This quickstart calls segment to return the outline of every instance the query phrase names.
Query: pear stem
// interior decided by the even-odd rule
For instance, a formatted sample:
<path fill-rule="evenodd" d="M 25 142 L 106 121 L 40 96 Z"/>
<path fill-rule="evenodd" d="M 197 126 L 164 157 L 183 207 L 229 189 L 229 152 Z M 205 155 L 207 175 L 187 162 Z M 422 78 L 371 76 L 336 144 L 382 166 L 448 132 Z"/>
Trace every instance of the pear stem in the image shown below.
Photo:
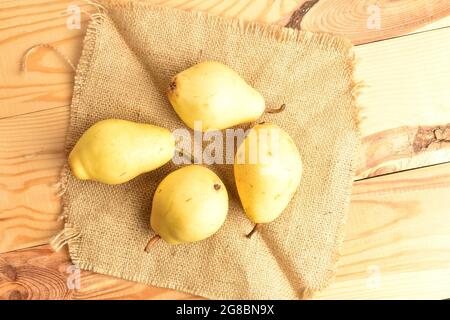
<path fill-rule="evenodd" d="M 254 233 L 260 229 L 261 225 L 261 224 L 256 223 L 252 230 L 245 236 L 250 239 Z"/>
<path fill-rule="evenodd" d="M 148 242 L 144 250 L 147 253 L 149 253 L 151 248 L 161 237 L 158 235 L 156 235 L 152 237 Z"/>
<path fill-rule="evenodd" d="M 280 107 L 276 108 L 266 108 L 265 111 L 267 113 L 273 114 L 283 112 L 285 110 L 286 106 L 286 105 L 284 102 Z"/>

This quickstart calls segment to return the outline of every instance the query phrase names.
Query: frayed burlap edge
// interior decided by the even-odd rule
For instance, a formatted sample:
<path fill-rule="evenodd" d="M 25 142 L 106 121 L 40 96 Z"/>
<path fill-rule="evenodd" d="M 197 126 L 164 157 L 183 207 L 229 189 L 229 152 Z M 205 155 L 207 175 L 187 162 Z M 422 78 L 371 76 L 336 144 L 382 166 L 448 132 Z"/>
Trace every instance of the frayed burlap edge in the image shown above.
<path fill-rule="evenodd" d="M 200 19 L 206 19 L 215 27 L 227 27 L 238 33 L 259 33 L 267 38 L 281 43 L 293 42 L 299 45 L 317 45 L 326 50 L 333 50 L 337 53 L 348 57 L 347 71 L 352 77 L 352 84 L 349 89 L 352 99 L 352 108 L 354 127 L 360 141 L 361 106 L 357 103 L 359 95 L 364 85 L 363 81 L 354 81 L 354 72 L 356 61 L 351 42 L 344 38 L 324 33 L 318 34 L 312 32 L 253 22 L 246 22 L 242 20 L 218 17 L 202 12 L 193 12 L 187 13 L 181 10 L 128 0 L 116 1 L 106 0 L 94 2 L 87 0 L 91 4 L 97 7 L 98 12 L 91 15 L 91 19 L 84 40 L 82 53 L 76 71 L 68 133 L 66 140 L 66 156 L 70 151 L 68 138 L 71 134 L 72 122 L 75 117 L 80 100 L 80 96 L 84 85 L 84 78 L 88 74 L 92 55 L 95 49 L 97 36 L 100 30 L 108 8 L 130 8 L 135 6 L 146 7 L 156 11 L 165 11 L 169 10 L 175 20 L 179 14 L 191 14 Z M 123 270 L 116 269 L 110 265 L 108 270 L 80 260 L 81 241 L 82 235 L 80 230 L 70 222 L 68 207 L 69 200 L 65 194 L 68 186 L 68 176 L 71 171 L 66 162 L 61 172 L 60 182 L 62 201 L 62 208 L 61 217 L 65 222 L 63 230 L 55 236 L 50 245 L 57 251 L 67 243 L 72 262 L 82 269 L 125 279 L 131 281 L 139 282 L 184 292 L 201 297 L 202 293 L 195 288 L 185 288 L 173 283 L 160 283 L 158 278 L 149 279 L 136 274 L 130 274 Z M 326 277 L 328 280 L 320 287 L 315 288 L 305 287 L 299 294 L 302 299 L 310 299 L 317 292 L 328 286 L 334 279 L 344 237 L 344 229 L 346 225 L 353 183 L 349 183 L 346 191 L 347 199 L 347 211 L 344 215 L 335 239 L 338 246 L 332 258 L 332 265 Z M 356 151 L 352 163 L 351 172 L 354 176 L 356 166 L 357 152 Z M 221 299 L 212 293 L 209 298 Z"/>

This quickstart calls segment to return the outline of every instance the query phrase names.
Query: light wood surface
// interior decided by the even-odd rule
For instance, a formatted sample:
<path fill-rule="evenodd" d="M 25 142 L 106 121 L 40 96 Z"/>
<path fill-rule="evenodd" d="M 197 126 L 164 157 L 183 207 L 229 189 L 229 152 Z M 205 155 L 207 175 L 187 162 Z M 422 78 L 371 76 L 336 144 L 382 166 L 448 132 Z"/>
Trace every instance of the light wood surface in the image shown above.
<path fill-rule="evenodd" d="M 187 294 L 167 289 L 152 287 L 74 268 L 70 261 L 66 249 L 56 253 L 48 246 L 42 246 L 0 255 L 0 299 L 104 299 L 189 299 L 194 298 Z"/>
<path fill-rule="evenodd" d="M 30 57 L 28 65 L 29 72 L 25 75 L 19 72 L 20 61 L 24 52 L 30 47 L 39 43 L 48 43 L 55 46 L 74 62 L 78 60 L 81 50 L 81 43 L 87 24 L 88 16 L 87 12 L 94 12 L 95 8 L 91 7 L 81 0 L 72 1 L 64 0 L 26 0 L 24 1 L 4 1 L 0 3 L 0 53 L 0 109 L 0 118 L 70 104 L 73 75 L 69 66 L 55 55 L 50 49 L 44 48 L 35 51 Z M 374 3 L 369 0 L 340 1 L 336 0 L 305 1 L 279 0 L 275 1 L 263 0 L 222 1 L 210 0 L 151 0 L 150 2 L 188 10 L 200 10 L 228 17 L 239 17 L 247 20 L 286 25 L 299 28 L 299 23 L 289 23 L 293 16 L 301 20 L 301 29 L 308 30 L 335 33 L 350 37 L 344 30 L 352 30 L 353 40 L 355 44 L 362 43 L 354 37 L 377 34 L 376 40 L 386 39 L 410 33 L 450 26 L 450 2 L 438 0 L 424 0 L 412 2 L 408 0 L 396 1 L 394 5 L 387 1 L 379 2 L 382 21 L 387 19 L 391 21 L 390 32 L 385 34 L 386 27 L 374 31 L 366 27 L 370 14 L 362 12 Z M 82 22 L 80 29 L 68 29 L 66 24 L 71 15 L 67 12 L 69 5 L 80 6 Z M 412 15 L 415 19 L 409 19 L 407 28 L 404 21 Z M 432 43 L 421 46 L 432 47 Z M 307 10 L 300 10 L 305 5 Z M 401 20 L 402 14 L 406 16 Z"/>
<path fill-rule="evenodd" d="M 67 6 L 75 4 L 88 13 L 96 10 L 82 1 L 48 0 L 25 0 L 21 1 L 1 1 L 0 9 L 0 254 L 0 298 L 13 293 L 13 297 L 43 297 L 62 294 L 69 297 L 127 298 L 167 297 L 184 298 L 176 294 L 91 274 L 82 279 L 93 279 L 78 296 L 68 292 L 35 292 L 25 295 L 19 288 L 20 284 L 2 279 L 2 259 L 10 259 L 23 270 L 37 262 L 55 276 L 60 263 L 68 263 L 65 253 L 52 254 L 47 247 L 27 248 L 47 244 L 51 236 L 62 227 L 58 218 L 60 207 L 56 184 L 65 156 L 63 151 L 73 82 L 73 73 L 69 65 L 48 48 L 38 48 L 29 55 L 27 74 L 20 72 L 21 58 L 26 49 L 39 43 L 53 44 L 76 64 L 79 57 L 89 14 L 82 12 L 81 29 L 67 29 Z M 235 17 L 347 35 L 356 44 L 385 39 L 356 47 L 356 79 L 364 82 L 359 98 L 363 118 L 361 122 L 362 143 L 357 174 L 357 179 L 450 161 L 450 58 L 450 1 L 380 1 L 382 30 L 367 30 L 365 9 L 374 1 L 343 1 L 283 1 L 249 0 L 241 1 L 185 0 L 153 1 L 190 10 L 201 10 L 225 16 Z M 356 182 L 348 233 L 356 237 L 350 243 L 346 242 L 336 283 L 318 297 L 328 298 L 343 297 L 423 297 L 450 298 L 447 284 L 449 239 L 441 234 L 446 230 L 449 234 L 448 200 L 448 182 L 449 164 Z M 376 290 L 367 290 L 365 283 L 371 260 L 382 269 L 384 286 Z M 408 275 L 416 277 L 422 288 L 421 292 L 408 282 Z M 358 190 L 367 190 L 358 195 Z"/>
<path fill-rule="evenodd" d="M 180 0 L 150 0 L 149 2 L 175 7 L 181 9 L 203 11 L 226 17 L 239 18 L 251 21 L 257 21 L 304 29 L 316 32 L 324 32 L 342 35 L 352 40 L 353 44 L 361 44 L 394 37 L 419 31 L 429 30 L 449 25 L 450 3 L 445 0 L 401 0 L 397 1 L 355 0 L 255 0 L 224 1 L 210 0 L 196 0 L 192 1 Z M 373 20 L 379 16 L 379 25 Z"/>
<path fill-rule="evenodd" d="M 362 145 L 356 177 L 361 178 L 443 162 L 450 161 L 450 57 L 450 27 L 431 31 L 363 45 L 355 47 L 357 63 L 355 78 L 364 83 L 358 99 L 362 119 L 360 123 Z"/>
<path fill-rule="evenodd" d="M 82 22 L 80 25 L 81 29 L 67 29 L 67 9 L 70 4 L 78 4 L 81 10 L 94 10 L 81 1 L 45 0 L 28 0 L 24 1 L 0 1 L 0 119 L 3 118 L 70 104 L 73 84 L 73 70 L 47 47 L 34 50 L 28 60 L 28 70 L 26 74 L 20 71 L 21 59 L 26 50 L 37 44 L 46 43 L 53 45 L 61 51 L 71 60 L 76 62 L 81 54 L 82 40 L 86 30 L 88 15 L 81 13 Z"/>
<path fill-rule="evenodd" d="M 68 122 L 68 108 L 55 108 L 0 120 L 0 252 L 3 252 L 46 243 L 62 225 L 58 218 L 60 211 L 60 199 L 56 196 L 58 189 L 55 184 L 59 178 L 59 173 L 65 158 L 64 149 L 65 138 Z"/>
<path fill-rule="evenodd" d="M 346 238 L 343 245 L 335 282 L 328 288 L 319 294 L 316 298 L 331 299 L 442 299 L 450 296 L 450 164 L 443 164 L 374 178 L 356 182 L 354 186 L 349 216 L 346 228 Z"/>
<path fill-rule="evenodd" d="M 394 1 L 356 0 L 319 0 L 304 18 L 301 24 L 301 28 L 317 32 L 328 32 L 336 34 L 340 34 L 350 39 L 356 44 L 366 43 L 398 36 L 404 34 L 414 33 L 420 31 L 429 30 L 449 25 L 450 5 L 448 1 L 418 0 L 413 1 L 407 0 Z M 379 25 L 375 19 L 379 16 Z"/>
<path fill-rule="evenodd" d="M 422 299 L 440 299 L 450 297 L 450 221 L 449 217 L 450 199 L 450 164 L 446 164 L 355 182 L 347 228 L 347 234 L 342 248 L 335 283 L 314 297 L 318 299 L 392 299 L 399 298 Z M 47 245 L 3 254 L 0 255 L 0 298 L 41 298 L 96 299 L 173 299 L 196 298 L 189 295 L 166 289 L 151 287 L 89 272 L 81 271 L 79 290 L 71 290 L 67 283 L 73 283 L 74 272 L 65 250 L 55 254 Z"/>

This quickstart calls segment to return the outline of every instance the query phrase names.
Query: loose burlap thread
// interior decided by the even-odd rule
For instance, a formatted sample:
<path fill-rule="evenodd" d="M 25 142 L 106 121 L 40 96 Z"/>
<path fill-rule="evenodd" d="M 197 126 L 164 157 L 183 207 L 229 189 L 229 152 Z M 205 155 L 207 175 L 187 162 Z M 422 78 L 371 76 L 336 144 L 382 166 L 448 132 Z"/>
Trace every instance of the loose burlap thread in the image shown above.
<path fill-rule="evenodd" d="M 157 184 L 176 167 L 172 162 L 155 171 L 141 175 L 127 183 L 114 186 L 75 179 L 66 164 L 62 174 L 64 229 L 55 240 L 55 247 L 68 243 L 71 260 L 81 268 L 151 285 L 174 289 L 208 298 L 227 299 L 295 299 L 308 297 L 329 284 L 333 276 L 347 214 L 354 172 L 354 157 L 358 142 L 357 114 L 351 43 L 338 37 L 216 17 L 201 13 L 188 12 L 132 1 L 121 2 L 101 1 L 105 11 L 93 15 L 84 42 L 83 52 L 77 67 L 66 148 L 68 153 L 84 131 L 100 119 L 119 118 L 162 126 L 172 130 L 185 127 L 173 110 L 166 97 L 166 89 L 173 75 L 200 61 L 215 60 L 226 64 L 235 70 L 264 96 L 268 106 L 278 106 L 283 103 L 288 107 L 282 113 L 264 115 L 264 120 L 274 122 L 286 130 L 295 141 L 302 156 L 304 171 L 300 187 L 290 204 L 278 219 L 266 225 L 249 240 L 244 235 L 253 228 L 243 211 L 235 188 L 232 166 L 226 164 L 209 166 L 225 183 L 229 193 L 229 213 L 223 227 L 213 236 L 203 241 L 175 246 L 159 241 L 148 255 L 143 249 L 153 233 L 149 226 L 152 196 Z"/>

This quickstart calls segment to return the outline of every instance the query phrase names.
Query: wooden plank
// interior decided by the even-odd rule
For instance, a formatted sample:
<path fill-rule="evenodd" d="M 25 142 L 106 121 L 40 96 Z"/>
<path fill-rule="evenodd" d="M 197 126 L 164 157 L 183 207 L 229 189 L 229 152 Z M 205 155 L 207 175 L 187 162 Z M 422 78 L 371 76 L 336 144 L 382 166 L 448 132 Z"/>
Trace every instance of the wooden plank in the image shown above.
<path fill-rule="evenodd" d="M 56 47 L 76 64 L 81 52 L 82 39 L 87 25 L 88 16 L 84 11 L 92 12 L 96 10 L 87 5 L 85 1 L 47 0 L 28 0 L 19 2 L 0 2 L 0 53 L 0 118 L 70 104 L 73 75 L 70 67 L 48 48 L 40 48 L 35 50 L 28 61 L 29 72 L 25 76 L 19 69 L 21 58 L 27 49 L 39 43 L 48 43 Z M 251 21 L 257 21 L 281 25 L 286 25 L 307 30 L 342 34 L 352 39 L 355 44 L 371 40 L 379 40 L 411 32 L 450 25 L 450 2 L 434 0 L 383 2 L 380 6 L 382 21 L 389 21 L 389 25 L 383 25 L 381 30 L 366 29 L 366 20 L 371 16 L 364 11 L 375 2 L 368 0 L 349 1 L 325 0 L 316 1 L 306 0 L 279 0 L 275 1 L 261 0 L 228 1 L 202 0 L 187 1 L 183 0 L 151 0 L 151 2 L 188 10 L 197 10 L 228 17 L 236 17 Z M 81 29 L 68 29 L 68 22 L 73 16 L 67 11 L 70 5 L 77 5 L 81 10 Z"/>
<path fill-rule="evenodd" d="M 342 35 L 352 40 L 353 44 L 358 44 L 367 43 L 425 30 L 430 30 L 441 27 L 445 27 L 450 25 L 450 1 L 428 0 L 420 0 L 412 1 L 408 0 L 392 1 L 362 0 L 321 0 L 316 3 L 304 17 L 301 22 L 301 28 L 307 30 L 318 32 L 325 32 Z"/>
<path fill-rule="evenodd" d="M 332 285 L 317 296 L 317 298 L 330 299 L 440 299 L 450 298 L 450 163 L 383 176 L 356 182 L 354 186 L 349 217 L 346 228 L 346 237 L 342 249 L 335 281 Z"/>
<path fill-rule="evenodd" d="M 149 0 L 151 2 L 187 10 L 205 11 L 217 15 L 234 18 L 240 18 L 250 21 L 257 21 L 317 32 L 324 32 L 342 35 L 350 39 L 355 44 L 361 44 L 425 30 L 431 30 L 439 27 L 450 26 L 448 18 L 450 14 L 450 2 L 439 0 L 421 0 L 411 1 L 407 0 L 393 1 L 359 0 L 302 0 L 298 1 L 288 0 L 269 1 L 265 0 L 252 0 L 230 1 L 204 0 L 187 1 L 183 0 Z M 379 25 L 376 21 L 379 16 Z"/>
<path fill-rule="evenodd" d="M 58 218 L 60 210 L 60 200 L 56 195 L 58 189 L 54 185 L 59 179 L 59 175 L 65 156 L 64 152 L 65 136 L 68 123 L 68 108 L 57 108 L 6 119 L 0 120 L 0 252 L 46 243 L 62 225 Z"/>
<path fill-rule="evenodd" d="M 72 299 L 76 300 L 83 299 L 188 299 L 196 298 L 186 294 L 171 290 L 147 286 L 111 277 L 77 269 L 71 263 L 65 250 L 55 253 L 47 246 L 43 246 L 0 255 L 0 300 L 37 299 Z"/>
<path fill-rule="evenodd" d="M 27 1 L 0 2 L 0 104 L 0 119 L 6 117 L 70 104 L 73 84 L 73 71 L 64 61 L 51 50 L 47 48 L 40 48 L 35 50 L 30 54 L 27 65 L 28 73 L 23 73 L 20 69 L 22 56 L 29 48 L 37 44 L 44 43 L 51 44 L 66 55 L 71 61 L 77 62 L 81 53 L 82 41 L 87 25 L 87 15 L 83 11 L 94 10 L 83 1 L 57 0 L 25 0 Z M 80 29 L 69 29 L 67 25 L 68 20 L 67 11 L 70 5 L 76 5 L 80 8 L 81 20 Z"/>
<path fill-rule="evenodd" d="M 342 248 L 338 271 L 334 283 L 314 298 L 323 299 L 441 299 L 450 297 L 450 222 L 448 209 L 450 205 L 450 163 L 436 166 L 355 182 L 347 228 L 346 239 Z M 67 287 L 68 272 L 70 264 L 66 252 L 54 253 L 47 246 L 0 254 L 0 298 L 67 298 L 74 299 L 133 298 L 142 299 L 165 298 L 186 298 L 191 296 L 170 290 L 145 286 L 89 272 L 81 272 L 80 289 L 74 291 Z"/>
<path fill-rule="evenodd" d="M 360 123 L 362 140 L 362 146 L 357 173 L 358 178 L 362 178 L 392 172 L 443 162 L 450 161 L 450 83 L 448 79 L 450 72 L 450 28 L 436 30 L 359 46 L 355 48 L 356 61 L 355 78 L 364 83 L 358 99 L 362 119 Z"/>
<path fill-rule="evenodd" d="M 232 18 L 238 18 L 249 21 L 257 21 L 265 23 L 283 25 L 287 24 L 290 18 L 304 3 L 309 2 L 308 0 L 278 0 L 274 1 L 266 0 L 251 0 L 229 1 L 205 0 L 186 1 L 184 0 L 151 0 L 147 2 L 150 2 L 185 10 L 208 12 L 215 15 Z"/>
<path fill-rule="evenodd" d="M 438 29 L 445 28 L 450 26 L 450 15 L 447 15 L 447 16 L 434 21 L 410 33 L 419 33 L 432 30 Z"/>

